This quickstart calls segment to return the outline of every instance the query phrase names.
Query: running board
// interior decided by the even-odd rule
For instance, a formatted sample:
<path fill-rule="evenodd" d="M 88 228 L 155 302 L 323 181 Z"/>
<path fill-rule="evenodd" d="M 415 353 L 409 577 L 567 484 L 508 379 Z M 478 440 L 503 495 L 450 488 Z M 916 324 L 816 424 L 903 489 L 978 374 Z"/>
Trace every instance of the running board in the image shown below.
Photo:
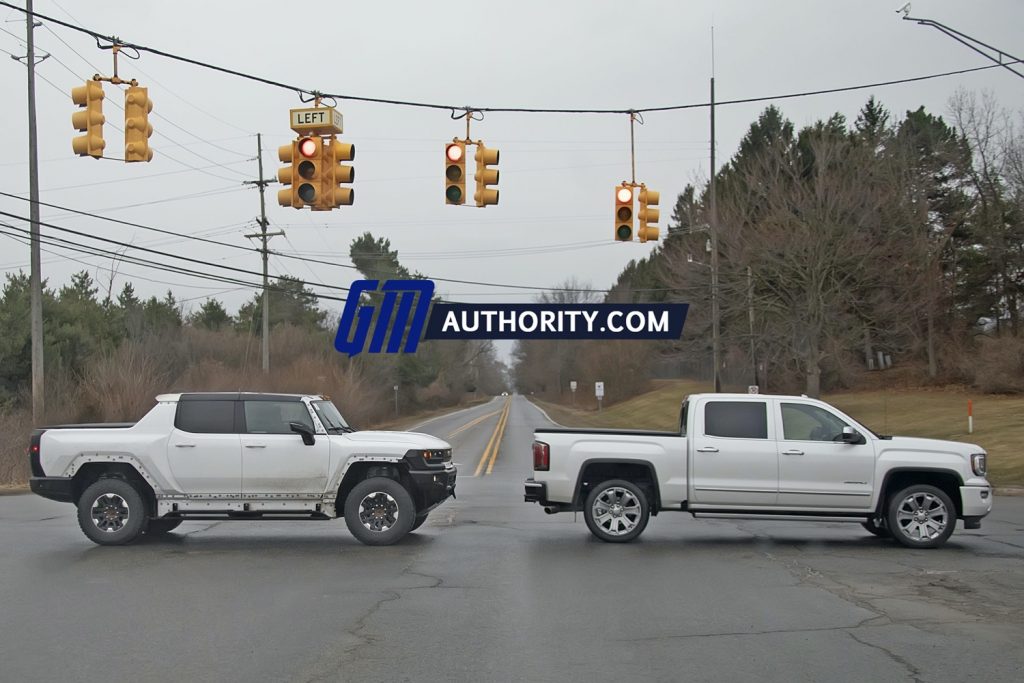
<path fill-rule="evenodd" d="M 828 522 L 854 522 L 858 523 L 866 521 L 869 515 L 855 516 L 827 516 L 783 514 L 762 514 L 740 513 L 708 512 L 692 512 L 693 518 L 718 519 L 735 519 L 770 520 Z"/>

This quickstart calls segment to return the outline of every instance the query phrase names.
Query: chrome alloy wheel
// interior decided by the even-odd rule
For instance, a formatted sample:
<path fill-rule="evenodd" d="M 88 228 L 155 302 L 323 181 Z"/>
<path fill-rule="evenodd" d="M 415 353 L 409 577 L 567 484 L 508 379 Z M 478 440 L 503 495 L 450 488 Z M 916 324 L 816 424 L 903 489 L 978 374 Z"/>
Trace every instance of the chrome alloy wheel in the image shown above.
<path fill-rule="evenodd" d="M 611 487 L 602 491 L 595 499 L 592 510 L 594 520 L 608 535 L 619 536 L 631 532 L 639 523 L 642 515 L 642 511 L 640 502 L 633 493 L 622 487 Z"/>
<path fill-rule="evenodd" d="M 96 498 L 91 507 L 91 519 L 97 528 L 107 533 L 114 533 L 123 529 L 130 519 L 130 510 L 124 498 L 116 494 L 103 494 Z"/>
<path fill-rule="evenodd" d="M 897 519 L 900 532 L 910 539 L 917 541 L 925 541 L 937 538 L 942 534 L 949 522 L 950 517 L 949 512 L 941 499 L 929 493 L 915 492 L 903 499 L 900 504 L 897 511 Z"/>
<path fill-rule="evenodd" d="M 360 522 L 370 531 L 379 532 L 389 531 L 397 522 L 399 517 L 399 507 L 396 499 L 386 492 L 378 491 L 369 494 L 360 501 L 358 512 Z"/>

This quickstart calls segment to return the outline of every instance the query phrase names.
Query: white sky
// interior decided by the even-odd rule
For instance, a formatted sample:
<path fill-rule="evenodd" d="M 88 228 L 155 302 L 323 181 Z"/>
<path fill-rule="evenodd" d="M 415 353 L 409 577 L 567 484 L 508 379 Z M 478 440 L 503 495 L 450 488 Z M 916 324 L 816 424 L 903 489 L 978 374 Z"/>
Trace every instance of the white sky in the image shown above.
<path fill-rule="evenodd" d="M 987 60 L 936 31 L 898 19 L 899 0 L 682 2 L 579 0 L 333 2 L 301 5 L 289 2 L 173 2 L 36 0 L 36 11 L 131 41 L 308 88 L 364 96 L 479 106 L 582 108 L 632 108 L 707 101 L 711 69 L 710 26 L 715 25 L 717 98 L 723 100 L 867 83 L 985 65 Z M 443 142 L 464 133 L 464 124 L 441 111 L 341 101 L 346 140 L 356 144 L 356 205 L 318 214 L 277 206 L 275 185 L 267 191 L 269 221 L 288 236 L 272 240 L 272 248 L 346 263 L 350 239 L 366 230 L 390 238 L 403 263 L 430 276 L 550 287 L 571 276 L 603 289 L 628 261 L 648 254 L 654 246 L 612 242 L 613 186 L 629 175 L 629 129 L 627 116 L 493 113 L 473 126 L 472 135 L 501 150 L 501 204 L 484 210 L 443 204 Z M 265 177 L 277 175 L 276 147 L 291 140 L 287 109 L 302 106 L 295 94 L 145 54 L 139 62 L 122 59 L 120 73 L 151 89 L 154 160 L 147 165 L 78 158 L 71 152 L 71 89 L 96 72 L 75 50 L 109 75 L 111 52 L 98 50 L 90 38 L 55 25 L 36 29 L 37 50 L 54 55 L 38 66 L 37 91 L 41 200 L 121 219 L 244 245 L 259 211 L 258 192 L 239 183 L 256 177 L 255 132 L 263 132 Z M 663 232 L 675 197 L 688 181 L 708 175 L 708 112 L 699 110 L 649 114 L 637 133 L 637 180 L 661 191 Z M 958 86 L 991 91 L 1008 110 L 1024 111 L 1024 79 L 996 70 L 866 91 L 779 101 L 782 111 L 800 127 L 838 111 L 852 119 L 872 92 L 897 115 L 919 105 L 946 115 L 948 98 Z M 932 18 L 1021 57 L 1024 2 L 1013 1 L 914 0 L 912 16 Z M 25 67 L 0 54 L 5 124 L 0 130 L 0 189 L 28 196 Z M 42 219 L 102 236 L 257 271 L 260 256 L 77 217 L 43 207 Z M 191 307 L 213 293 L 233 312 L 252 292 L 132 265 L 119 267 L 114 290 L 130 279 L 143 297 L 170 289 Z M 717 111 L 719 164 L 727 161 L 752 120 L 768 103 L 722 106 Z M 347 287 L 355 271 L 273 257 L 270 271 Z M 438 283 L 438 291 L 454 300 L 512 302 L 531 298 L 530 292 Z M 23 55 L 24 15 L 0 7 L 0 50 Z M 0 271 L 28 270 L 28 246 L 0 235 Z M 43 276 L 57 286 L 84 265 L 44 252 Z M 121 94 L 106 84 L 108 121 L 122 128 Z M 111 262 L 76 254 L 103 283 Z M 0 197 L 0 210 L 28 216 L 27 203 Z M 106 126 L 107 153 L 121 153 L 121 134 Z"/>

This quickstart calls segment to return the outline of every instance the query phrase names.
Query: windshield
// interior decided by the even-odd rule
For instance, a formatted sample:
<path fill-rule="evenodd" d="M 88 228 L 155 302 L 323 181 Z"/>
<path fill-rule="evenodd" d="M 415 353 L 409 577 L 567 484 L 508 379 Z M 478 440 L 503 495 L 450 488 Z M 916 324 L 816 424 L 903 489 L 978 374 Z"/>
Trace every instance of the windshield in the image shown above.
<path fill-rule="evenodd" d="M 335 432 L 339 431 L 343 432 L 354 431 L 347 423 L 332 402 L 328 400 L 311 401 L 312 407 L 328 432 Z"/>

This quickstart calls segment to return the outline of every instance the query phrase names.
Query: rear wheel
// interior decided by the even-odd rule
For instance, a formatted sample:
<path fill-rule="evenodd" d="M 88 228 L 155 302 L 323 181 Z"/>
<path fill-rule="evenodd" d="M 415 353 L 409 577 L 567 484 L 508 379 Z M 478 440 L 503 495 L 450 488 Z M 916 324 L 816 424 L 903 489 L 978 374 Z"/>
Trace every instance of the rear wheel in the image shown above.
<path fill-rule="evenodd" d="M 631 482 L 624 480 L 607 480 L 595 486 L 587 497 L 584 510 L 585 521 L 592 534 L 603 541 L 620 543 L 632 541 L 642 533 L 649 520 L 649 506 L 647 498 L 641 489 Z"/>
<path fill-rule="evenodd" d="M 388 545 L 396 542 L 409 533 L 416 521 L 415 506 L 410 494 L 400 482 L 386 477 L 374 477 L 360 482 L 349 493 L 344 504 L 344 517 L 349 530 L 359 541 L 369 545 Z"/>
<path fill-rule="evenodd" d="M 145 531 L 148 520 L 148 513 L 143 497 L 133 485 L 123 479 L 113 478 L 101 478 L 85 489 L 78 502 L 78 518 L 80 527 L 89 539 L 100 545 L 122 545 L 132 542 Z"/>
<path fill-rule="evenodd" d="M 890 498 L 887 508 L 886 523 L 894 538 L 904 546 L 912 548 L 933 548 L 944 544 L 954 530 L 956 523 L 956 513 L 954 505 L 947 494 L 934 486 L 920 484 L 910 486 L 896 493 Z"/>

